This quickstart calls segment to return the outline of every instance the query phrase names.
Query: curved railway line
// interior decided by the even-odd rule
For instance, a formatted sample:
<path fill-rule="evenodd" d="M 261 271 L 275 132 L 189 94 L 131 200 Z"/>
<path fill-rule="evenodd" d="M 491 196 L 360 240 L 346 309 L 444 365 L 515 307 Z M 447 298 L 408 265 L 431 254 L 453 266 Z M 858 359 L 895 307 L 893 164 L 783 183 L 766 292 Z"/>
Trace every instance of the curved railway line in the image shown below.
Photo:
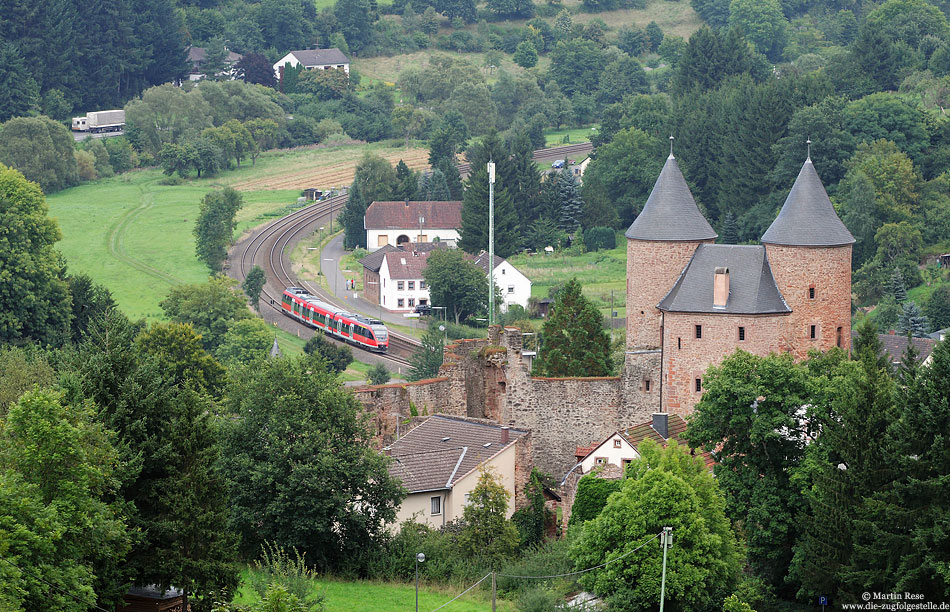
<path fill-rule="evenodd" d="M 339 195 L 314 203 L 266 225 L 238 243 L 232 251 L 231 275 L 242 281 L 252 266 L 258 265 L 264 269 L 268 281 L 262 292 L 261 307 L 277 315 L 275 321 L 281 328 L 290 331 L 313 333 L 312 329 L 284 315 L 280 306 L 283 290 L 289 286 L 303 286 L 294 274 L 288 254 L 294 245 L 327 217 L 336 214 L 347 201 L 347 195 Z M 408 357 L 419 344 L 416 340 L 390 330 L 390 345 L 388 354 L 369 353 L 371 361 L 380 360 L 399 367 L 408 366 Z M 591 143 L 580 143 L 555 148 L 536 150 L 533 155 L 534 160 L 552 159 L 590 152 L 592 147 Z M 344 308 L 334 297 L 324 290 L 311 288 L 307 289 L 326 302 Z M 470 169 L 470 163 L 459 164 L 460 175 L 466 176 Z"/>

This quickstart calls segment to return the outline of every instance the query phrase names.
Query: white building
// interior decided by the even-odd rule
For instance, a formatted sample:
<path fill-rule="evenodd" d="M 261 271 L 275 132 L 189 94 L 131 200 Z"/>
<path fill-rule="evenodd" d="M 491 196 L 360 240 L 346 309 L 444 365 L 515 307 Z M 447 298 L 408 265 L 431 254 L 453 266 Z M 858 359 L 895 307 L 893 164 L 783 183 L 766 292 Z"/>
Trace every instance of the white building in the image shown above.
<path fill-rule="evenodd" d="M 276 78 L 280 81 L 283 67 L 287 64 L 294 68 L 302 64 L 305 69 L 342 69 L 348 74 L 350 70 L 350 60 L 338 47 L 328 49 L 314 49 L 290 51 L 276 63 L 273 66 Z"/>
<path fill-rule="evenodd" d="M 527 277 L 506 260 L 496 255 L 495 257 L 494 278 L 495 285 L 499 288 L 502 298 L 502 302 L 499 306 L 502 312 L 507 312 L 509 305 L 516 304 L 526 308 L 531 294 L 532 283 Z M 473 262 L 488 275 L 488 254 L 484 252 L 477 256 Z"/>
<path fill-rule="evenodd" d="M 423 277 L 429 252 L 397 250 L 385 253 L 378 272 L 379 284 L 379 303 L 383 308 L 393 311 L 413 311 L 416 306 L 429 304 L 429 290 Z"/>
<path fill-rule="evenodd" d="M 422 243 L 438 241 L 454 246 L 460 236 L 462 201 L 374 201 L 367 209 L 364 219 L 364 227 L 367 236 L 366 245 L 370 252 L 388 244 L 394 246 L 403 246 L 409 243 Z"/>

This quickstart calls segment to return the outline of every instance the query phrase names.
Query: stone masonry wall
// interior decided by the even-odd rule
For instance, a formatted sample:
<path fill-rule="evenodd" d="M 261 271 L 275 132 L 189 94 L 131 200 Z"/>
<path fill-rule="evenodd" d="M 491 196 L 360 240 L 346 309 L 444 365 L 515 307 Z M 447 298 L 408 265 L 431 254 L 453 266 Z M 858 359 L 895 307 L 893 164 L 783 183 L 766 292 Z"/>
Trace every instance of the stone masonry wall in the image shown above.
<path fill-rule="evenodd" d="M 795 247 L 766 244 L 765 248 L 775 280 L 786 301 L 793 312 L 786 320 L 782 336 L 787 343 L 786 350 L 790 351 L 796 359 L 805 359 L 809 350 L 814 349 L 825 351 L 838 345 L 840 327 L 840 347 L 850 351 L 851 307 L 851 246 L 823 248 Z M 816 339 L 809 337 L 812 324 L 816 326 Z M 815 299 L 810 298 L 809 290 L 813 285 L 815 289 Z"/>
<path fill-rule="evenodd" d="M 696 378 L 702 379 L 708 366 L 719 363 L 738 348 L 762 356 L 784 350 L 781 336 L 790 315 L 749 315 L 666 313 L 664 331 L 663 386 L 663 403 L 664 411 L 685 416 L 691 413 L 702 394 L 695 389 Z M 696 338 L 695 325 L 702 325 L 702 338 Z M 739 326 L 744 328 L 744 340 L 739 340 Z"/>
<path fill-rule="evenodd" d="M 627 280 L 626 303 L 627 330 L 626 345 L 628 350 L 658 348 L 660 343 L 661 312 L 655 307 L 673 286 L 690 260 L 701 241 L 678 242 L 674 241 L 648 241 L 627 239 Z"/>

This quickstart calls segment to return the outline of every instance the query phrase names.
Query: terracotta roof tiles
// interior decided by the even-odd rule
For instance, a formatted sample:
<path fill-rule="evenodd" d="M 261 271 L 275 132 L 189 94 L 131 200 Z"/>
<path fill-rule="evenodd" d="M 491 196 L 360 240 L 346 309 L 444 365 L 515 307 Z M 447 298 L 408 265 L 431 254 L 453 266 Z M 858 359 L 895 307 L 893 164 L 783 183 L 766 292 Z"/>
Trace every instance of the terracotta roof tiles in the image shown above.
<path fill-rule="evenodd" d="M 392 229 L 419 229 L 419 216 L 425 217 L 421 229 L 461 229 L 461 217 L 462 201 L 374 201 L 367 209 L 365 217 L 365 229 L 369 230 Z"/>

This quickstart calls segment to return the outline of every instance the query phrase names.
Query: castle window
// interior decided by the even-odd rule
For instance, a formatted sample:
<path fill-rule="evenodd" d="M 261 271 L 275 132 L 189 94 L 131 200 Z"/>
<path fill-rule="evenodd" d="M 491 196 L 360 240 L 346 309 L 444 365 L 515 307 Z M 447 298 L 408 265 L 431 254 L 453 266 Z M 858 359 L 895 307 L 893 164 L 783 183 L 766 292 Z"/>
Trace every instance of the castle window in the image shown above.
<path fill-rule="evenodd" d="M 745 328 L 741 326 L 738 329 L 738 340 L 740 341 L 744 341 L 745 339 Z"/>
<path fill-rule="evenodd" d="M 842 340 L 842 327 L 837 327 L 836 332 L 836 345 L 840 348 L 841 348 L 843 343 Z"/>
<path fill-rule="evenodd" d="M 702 337 L 702 325 L 696 323 L 695 328 L 695 338 L 697 339 L 701 339 Z"/>
<path fill-rule="evenodd" d="M 815 299 L 816 292 L 814 284 L 809 287 L 809 299 Z"/>
<path fill-rule="evenodd" d="M 682 342 L 681 341 L 681 337 L 678 337 L 677 339 L 678 349 L 680 349 L 681 351 L 682 345 L 681 347 Z"/>
<path fill-rule="evenodd" d="M 621 448 L 621 441 L 620 439 L 616 439 L 612 442 L 614 442 L 614 448 Z"/>
<path fill-rule="evenodd" d="M 702 379 L 698 377 L 696 378 L 695 379 L 695 391 L 697 392 L 701 392 L 702 390 Z"/>
<path fill-rule="evenodd" d="M 644 390 L 649 393 L 651 386 L 651 382 L 649 379 L 645 379 L 647 380 L 644 380 Z"/>
<path fill-rule="evenodd" d="M 817 335 L 817 326 L 815 325 L 811 325 L 810 328 L 810 339 L 816 339 Z"/>

